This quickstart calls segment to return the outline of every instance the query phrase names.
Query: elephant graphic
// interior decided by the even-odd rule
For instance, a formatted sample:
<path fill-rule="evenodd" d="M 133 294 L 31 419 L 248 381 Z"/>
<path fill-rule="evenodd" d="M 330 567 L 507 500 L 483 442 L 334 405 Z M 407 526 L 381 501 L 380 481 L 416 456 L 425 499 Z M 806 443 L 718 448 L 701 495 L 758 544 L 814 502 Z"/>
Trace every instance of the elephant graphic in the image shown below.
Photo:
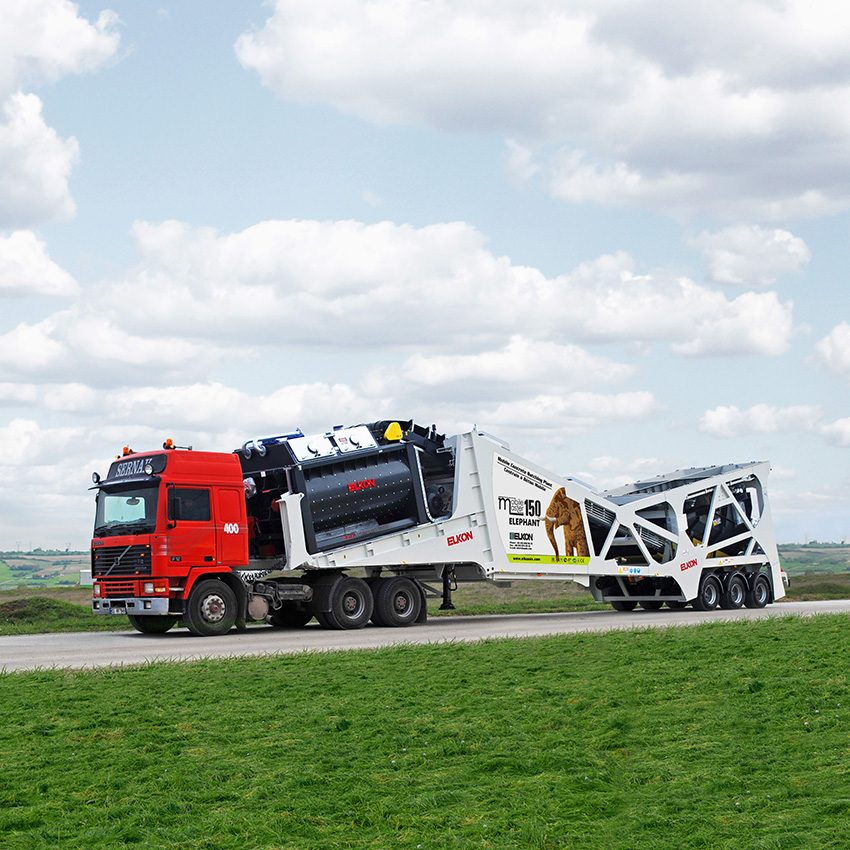
<path fill-rule="evenodd" d="M 589 552 L 579 503 L 567 497 L 565 487 L 556 491 L 546 512 L 545 519 L 546 531 L 555 552 L 555 562 L 559 561 L 559 550 L 554 531 L 560 527 L 564 528 L 565 548 L 564 557 L 571 557 L 574 549 L 577 557 L 589 557 Z"/>

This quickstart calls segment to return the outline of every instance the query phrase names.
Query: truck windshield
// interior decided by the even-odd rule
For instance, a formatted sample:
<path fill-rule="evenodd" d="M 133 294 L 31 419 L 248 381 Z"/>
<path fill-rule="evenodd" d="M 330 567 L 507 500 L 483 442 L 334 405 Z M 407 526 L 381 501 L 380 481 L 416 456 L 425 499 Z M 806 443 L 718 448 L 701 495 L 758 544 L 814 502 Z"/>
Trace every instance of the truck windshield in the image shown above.
<path fill-rule="evenodd" d="M 99 537 L 115 534 L 139 534 L 153 531 L 156 525 L 158 494 L 158 486 L 132 486 L 102 489 L 98 492 L 94 536 Z"/>

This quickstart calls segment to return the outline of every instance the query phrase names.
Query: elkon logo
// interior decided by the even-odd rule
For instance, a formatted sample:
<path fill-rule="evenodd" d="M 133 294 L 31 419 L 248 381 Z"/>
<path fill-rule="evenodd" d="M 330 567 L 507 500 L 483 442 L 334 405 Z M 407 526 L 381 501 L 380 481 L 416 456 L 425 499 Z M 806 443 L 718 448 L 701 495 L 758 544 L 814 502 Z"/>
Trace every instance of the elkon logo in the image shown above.
<path fill-rule="evenodd" d="M 448 547 L 469 541 L 473 539 L 473 531 L 468 531 L 457 535 L 449 536 L 447 540 Z"/>

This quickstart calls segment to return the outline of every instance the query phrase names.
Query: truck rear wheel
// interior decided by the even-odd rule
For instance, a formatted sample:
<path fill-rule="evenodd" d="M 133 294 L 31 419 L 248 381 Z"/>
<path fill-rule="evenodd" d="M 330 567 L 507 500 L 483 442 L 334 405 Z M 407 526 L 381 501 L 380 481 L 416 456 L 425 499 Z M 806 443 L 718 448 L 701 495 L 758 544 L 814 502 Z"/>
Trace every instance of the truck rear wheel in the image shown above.
<path fill-rule="evenodd" d="M 322 612 L 322 617 L 316 616 L 320 623 L 324 622 L 331 628 L 343 630 L 363 628 L 372 616 L 374 601 L 369 587 L 363 579 L 352 577 L 343 577 L 334 586 L 331 592 L 331 610 L 327 612 Z"/>
<path fill-rule="evenodd" d="M 615 600 L 610 603 L 615 610 L 623 612 L 633 611 L 637 606 L 637 602 L 630 600 Z"/>
<path fill-rule="evenodd" d="M 770 585 L 766 576 L 762 574 L 758 576 L 755 580 L 752 590 L 746 593 L 745 603 L 748 608 L 764 608 L 770 600 Z"/>
<path fill-rule="evenodd" d="M 145 634 L 163 634 L 170 630 L 178 621 L 179 617 L 167 615 L 128 615 L 128 619 L 135 630 Z"/>
<path fill-rule="evenodd" d="M 721 594 L 720 603 L 721 608 L 729 610 L 740 609 L 744 604 L 747 590 L 746 585 L 743 579 L 740 575 L 732 575 L 729 579 L 726 588 Z"/>
<path fill-rule="evenodd" d="M 184 618 L 189 629 L 194 634 L 200 636 L 214 636 L 226 634 L 235 625 L 237 610 L 236 598 L 232 589 L 222 581 L 212 579 L 199 582 L 191 591 L 185 611 Z"/>
<path fill-rule="evenodd" d="M 704 611 L 711 611 L 719 606 L 722 589 L 719 579 L 714 574 L 704 575 L 700 583 L 698 596 L 692 602 L 692 607 L 697 610 Z"/>
<path fill-rule="evenodd" d="M 378 625 L 393 627 L 403 627 L 413 625 L 419 618 L 422 608 L 422 598 L 419 588 L 411 579 L 404 577 L 396 577 L 379 581 L 375 587 L 374 602 L 374 610 L 371 619 Z"/>

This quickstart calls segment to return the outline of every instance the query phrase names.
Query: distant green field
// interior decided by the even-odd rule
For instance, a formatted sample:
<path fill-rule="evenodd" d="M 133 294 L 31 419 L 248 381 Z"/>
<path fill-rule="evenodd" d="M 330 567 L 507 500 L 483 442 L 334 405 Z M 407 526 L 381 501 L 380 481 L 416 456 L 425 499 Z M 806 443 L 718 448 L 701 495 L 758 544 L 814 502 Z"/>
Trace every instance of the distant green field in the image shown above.
<path fill-rule="evenodd" d="M 22 587 L 52 587 L 73 586 L 79 583 L 81 569 L 87 569 L 90 562 L 89 552 L 51 552 L 37 549 L 33 552 L 0 552 L 0 591 Z"/>
<path fill-rule="evenodd" d="M 836 544 L 810 544 L 803 546 L 788 544 L 784 544 L 779 547 L 780 561 L 788 574 L 793 575 L 805 573 L 834 573 L 850 571 L 850 547 Z"/>
<path fill-rule="evenodd" d="M 680 850 L 684 848 L 845 848 L 850 830 L 850 684 L 846 662 L 850 648 L 850 620 L 844 615 L 677 628 L 239 660 L 217 660 L 82 672 L 56 670 L 0 676 L 0 760 L 0 845 L 6 850 L 152 848 L 159 850 L 299 850 L 306 848 L 581 848 L 585 850 Z"/>

